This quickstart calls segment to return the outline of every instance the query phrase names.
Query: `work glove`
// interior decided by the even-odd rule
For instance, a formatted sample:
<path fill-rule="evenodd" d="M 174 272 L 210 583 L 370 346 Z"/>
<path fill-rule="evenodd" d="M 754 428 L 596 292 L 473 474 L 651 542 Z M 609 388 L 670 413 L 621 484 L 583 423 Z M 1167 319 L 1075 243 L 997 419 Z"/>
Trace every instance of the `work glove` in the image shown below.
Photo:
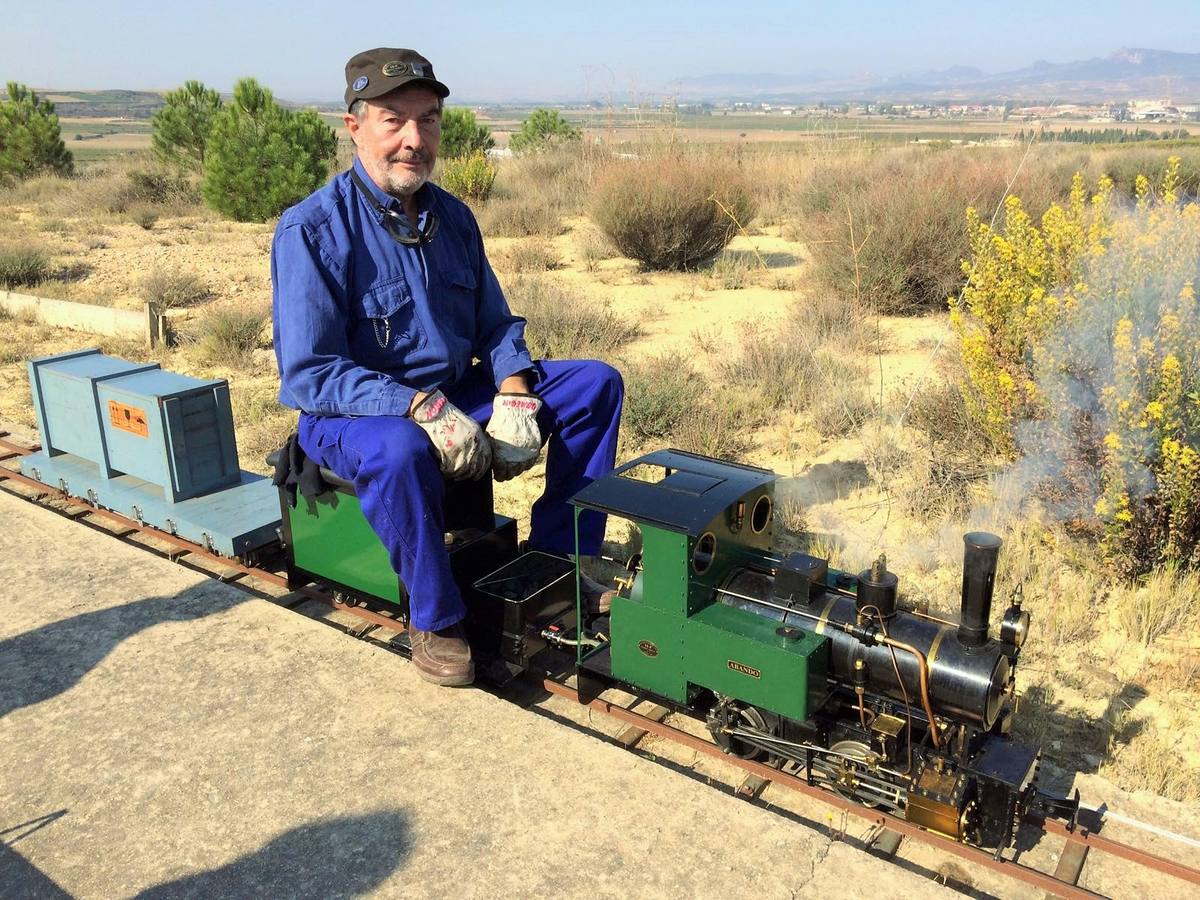
<path fill-rule="evenodd" d="M 492 466 L 496 481 L 504 481 L 512 478 L 531 467 L 535 462 L 540 451 L 542 440 L 536 417 L 543 404 L 541 399 L 531 394 L 517 394 L 503 393 L 495 396 L 492 416 L 486 429 L 492 446 Z"/>
<path fill-rule="evenodd" d="M 439 389 L 427 395 L 411 414 L 413 421 L 427 433 L 439 456 L 441 473 L 456 480 L 477 480 L 487 472 L 491 462 L 492 453 L 490 444 L 480 425 L 452 404 Z"/>

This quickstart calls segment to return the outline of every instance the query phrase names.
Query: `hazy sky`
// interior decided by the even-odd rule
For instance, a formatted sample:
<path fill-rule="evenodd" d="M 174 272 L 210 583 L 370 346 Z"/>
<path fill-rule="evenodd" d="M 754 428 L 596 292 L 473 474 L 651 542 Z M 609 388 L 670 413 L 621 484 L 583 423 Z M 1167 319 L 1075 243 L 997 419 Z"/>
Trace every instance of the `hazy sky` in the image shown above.
<path fill-rule="evenodd" d="M 0 0 L 0 81 L 17 80 L 38 88 L 165 88 L 193 77 L 226 92 L 240 76 L 253 75 L 286 100 L 335 99 L 341 95 L 343 63 L 354 52 L 380 45 L 413 47 L 428 56 L 456 99 L 469 100 L 611 96 L 615 100 L 669 90 L 673 79 L 715 73 L 800 73 L 820 68 L 842 76 L 867 72 L 883 76 L 968 64 L 993 72 L 1024 66 L 1039 58 L 1057 62 L 1107 55 L 1123 46 L 1200 52 L 1200 17 L 1196 0 L 1121 2 L 1106 0 L 984 3 L 863 1 L 846 3 L 724 2 L 529 1 L 479 3 L 430 0 L 423 3 L 220 0 L 180 3 L 163 0 Z"/>

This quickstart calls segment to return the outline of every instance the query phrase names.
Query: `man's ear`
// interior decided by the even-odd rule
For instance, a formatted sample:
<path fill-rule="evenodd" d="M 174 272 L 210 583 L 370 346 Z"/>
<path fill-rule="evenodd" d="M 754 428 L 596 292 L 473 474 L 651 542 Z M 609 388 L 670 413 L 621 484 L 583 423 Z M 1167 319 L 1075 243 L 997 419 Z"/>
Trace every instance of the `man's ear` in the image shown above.
<path fill-rule="evenodd" d="M 343 122 L 352 141 L 357 148 L 356 134 L 361 125 L 355 116 L 348 112 L 343 115 Z"/>

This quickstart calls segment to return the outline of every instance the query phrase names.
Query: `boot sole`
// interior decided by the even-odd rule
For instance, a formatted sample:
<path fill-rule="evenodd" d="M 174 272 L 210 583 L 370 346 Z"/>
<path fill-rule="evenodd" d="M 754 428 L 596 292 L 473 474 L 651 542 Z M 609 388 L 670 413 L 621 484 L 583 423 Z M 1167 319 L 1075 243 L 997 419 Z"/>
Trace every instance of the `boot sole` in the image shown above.
<path fill-rule="evenodd" d="M 475 678 L 475 671 L 473 665 L 467 672 L 458 674 L 437 674 L 428 672 L 416 666 L 419 676 L 424 680 L 435 685 L 455 687 L 472 685 Z"/>

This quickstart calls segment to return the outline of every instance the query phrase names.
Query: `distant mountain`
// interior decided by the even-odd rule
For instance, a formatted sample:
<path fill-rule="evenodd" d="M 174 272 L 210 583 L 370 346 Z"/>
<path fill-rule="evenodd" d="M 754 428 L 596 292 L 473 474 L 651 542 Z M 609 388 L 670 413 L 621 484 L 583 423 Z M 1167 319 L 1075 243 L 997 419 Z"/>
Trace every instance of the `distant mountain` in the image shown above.
<path fill-rule="evenodd" d="M 1200 100 L 1200 54 L 1127 47 L 1107 57 L 1060 63 L 1039 60 L 1022 69 L 990 74 L 971 66 L 955 66 L 942 70 L 919 72 L 881 79 L 868 74 L 838 76 L 822 70 L 795 75 L 731 73 L 680 79 L 671 86 L 681 99 L 791 101 L 869 99 L 888 101 L 993 100 L 997 99 L 1079 101 L 1121 100 L 1137 97 L 1169 97 L 1179 102 Z"/>

